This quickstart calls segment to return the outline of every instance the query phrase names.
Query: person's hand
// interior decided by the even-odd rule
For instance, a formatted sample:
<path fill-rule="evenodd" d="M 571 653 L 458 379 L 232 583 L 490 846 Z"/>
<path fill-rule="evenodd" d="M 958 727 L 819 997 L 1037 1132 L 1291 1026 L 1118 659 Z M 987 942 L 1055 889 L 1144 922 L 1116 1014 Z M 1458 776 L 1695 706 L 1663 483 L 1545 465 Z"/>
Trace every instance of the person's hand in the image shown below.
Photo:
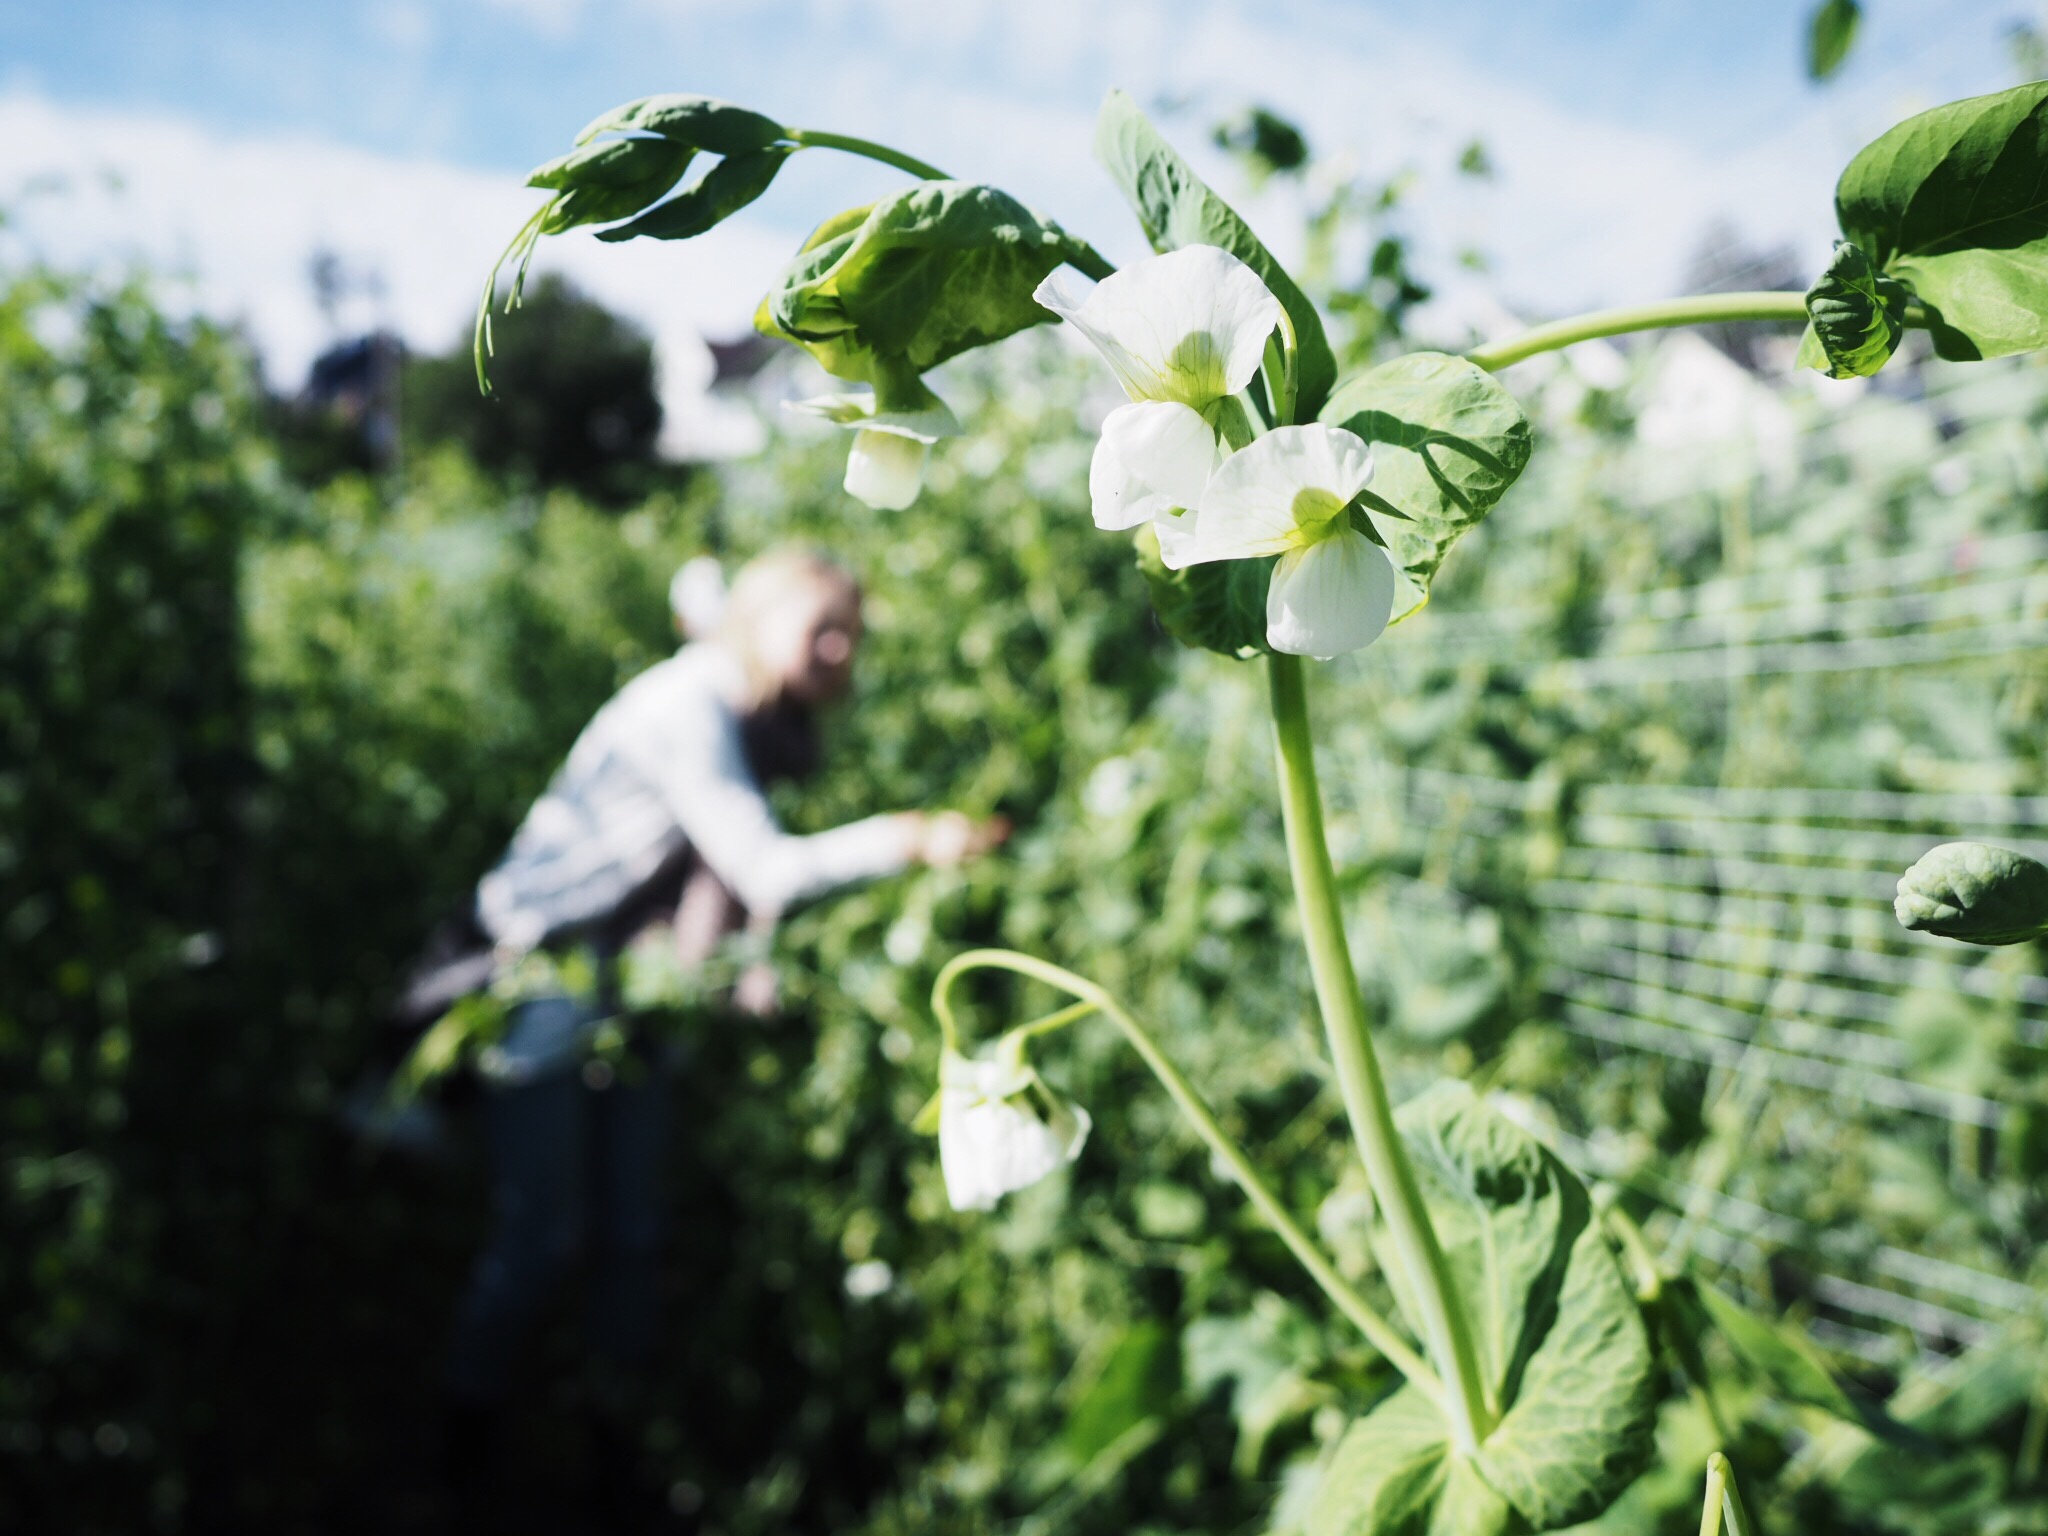
<path fill-rule="evenodd" d="M 778 975 L 772 965 L 762 962 L 748 966 L 737 979 L 732 994 L 733 1005 L 739 1012 L 755 1018 L 770 1018 L 780 1010 L 780 996 Z"/>
<path fill-rule="evenodd" d="M 908 813 L 913 860 L 929 866 L 950 867 L 990 851 L 1007 839 L 1012 826 L 1006 818 L 996 817 L 978 820 L 956 811 Z"/>

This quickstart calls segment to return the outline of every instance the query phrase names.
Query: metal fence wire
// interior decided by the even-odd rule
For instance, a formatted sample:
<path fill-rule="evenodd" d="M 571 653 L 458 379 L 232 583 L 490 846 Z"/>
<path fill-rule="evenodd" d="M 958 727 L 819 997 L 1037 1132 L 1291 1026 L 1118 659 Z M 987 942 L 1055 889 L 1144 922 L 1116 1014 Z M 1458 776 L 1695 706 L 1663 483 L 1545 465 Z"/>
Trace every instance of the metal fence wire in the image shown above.
<path fill-rule="evenodd" d="M 1494 693 L 1530 710 L 1562 710 L 1593 735 L 1683 720 L 1689 748 L 1668 778 L 1538 764 L 1524 776 L 1475 769 L 1469 741 L 1363 725 L 1338 732 L 1332 825 L 1354 848 L 1416 872 L 1382 878 L 1386 902 L 1461 911 L 1510 899 L 1536 926 L 1538 1011 L 1603 1070 L 1689 1073 L 1756 1123 L 1725 1166 L 1648 1156 L 1626 1133 L 1546 1129 L 1567 1160 L 1655 1199 L 1690 1247 L 1739 1289 L 1783 1301 L 1789 1282 L 1821 1343 L 1883 1363 L 1952 1355 L 2044 1310 L 2025 1220 L 1971 1220 L 2048 1104 L 2048 984 L 2037 945 L 1990 951 L 1903 931 L 1890 912 L 1898 875 L 1937 842 L 1977 838 L 2048 858 L 2048 797 L 2023 736 L 2030 689 L 2048 689 L 2048 434 L 2048 369 L 2017 365 L 1972 380 L 1930 366 L 1832 413 L 1755 379 L 1744 385 L 1789 414 L 1794 473 L 1774 472 L 1754 435 L 1694 448 L 1723 462 L 1713 490 L 1649 492 L 1644 448 L 1569 448 L 1501 516 L 1449 597 L 1369 651 L 1363 685 L 1386 701 Z M 1533 601 L 1560 566 L 1546 540 L 1643 542 L 1634 519 L 1694 554 L 1691 582 Z M 1997 716 L 1956 730 L 1945 753 L 1885 733 L 1900 706 L 1938 739 L 1944 719 Z M 1904 1178 L 1873 1239 L 1845 1208 Z M 1865 453 L 1865 444 L 1902 436 L 1931 453 Z M 1731 568 L 1730 506 L 1741 513 L 1742 569 Z M 1824 1172 L 1793 1172 L 1792 1141 Z M 1812 736 L 1785 741 L 1786 720 Z"/>

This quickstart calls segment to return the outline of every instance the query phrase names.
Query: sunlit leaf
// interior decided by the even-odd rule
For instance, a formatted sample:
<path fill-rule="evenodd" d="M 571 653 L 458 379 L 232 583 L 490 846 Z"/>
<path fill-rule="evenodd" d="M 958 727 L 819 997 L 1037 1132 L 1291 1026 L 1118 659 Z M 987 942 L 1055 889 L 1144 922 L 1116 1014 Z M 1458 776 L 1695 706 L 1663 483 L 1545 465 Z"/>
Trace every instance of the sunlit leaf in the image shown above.
<path fill-rule="evenodd" d="M 2048 346 L 2048 81 L 1935 107 L 1900 123 L 1857 154 L 1837 182 L 1836 201 L 1840 228 L 1884 274 L 1905 282 L 1930 313 L 1935 344 L 1942 357 L 1961 359 L 1998 356 Z"/>
<path fill-rule="evenodd" d="M 1811 323 L 1798 360 L 1835 378 L 1862 377 L 1877 373 L 1894 353 L 1903 334 L 1906 305 L 1910 296 L 1902 283 L 1876 273 L 1864 252 L 1848 241 L 1837 242 L 1830 265 L 1807 293 L 1806 302 Z"/>
<path fill-rule="evenodd" d="M 1425 604 L 1433 578 L 1453 544 L 1489 513 L 1526 466 L 1533 447 L 1528 419 L 1512 395 L 1488 373 L 1462 358 L 1422 351 L 1397 359 L 1345 381 L 1322 410 L 1321 420 L 1350 430 L 1374 445 L 1374 475 L 1366 497 L 1368 505 L 1392 510 L 1372 519 L 1404 578 L 1394 608 L 1397 621 Z"/>
<path fill-rule="evenodd" d="M 854 222 L 849 214 L 822 227 L 777 282 L 762 310 L 771 332 L 804 344 L 829 371 L 842 378 L 874 382 L 877 357 L 920 373 L 956 355 L 1055 318 L 1030 296 L 1047 272 L 1082 255 L 1080 243 L 996 188 L 965 182 L 921 182 L 873 204 Z"/>
<path fill-rule="evenodd" d="M 686 239 L 701 235 L 762 196 L 794 150 L 784 145 L 730 156 L 718 162 L 690 188 L 626 224 L 599 232 L 598 238 L 612 243 L 642 237 L 661 239 Z"/>
<path fill-rule="evenodd" d="M 634 187 L 662 180 L 672 186 L 697 151 L 691 146 L 657 138 L 632 138 L 610 140 L 581 147 L 535 168 L 527 178 L 526 186 L 559 191 L 591 187 Z"/>
<path fill-rule="evenodd" d="M 1105 100 L 1097 122 L 1095 153 L 1124 192 L 1154 249 L 1162 252 L 1199 244 L 1215 245 L 1230 252 L 1256 271 L 1285 309 L 1295 329 L 1299 351 L 1298 409 L 1304 420 L 1319 410 L 1335 381 L 1334 358 L 1313 305 L 1238 214 L 1193 172 L 1125 93 L 1113 90 Z"/>
<path fill-rule="evenodd" d="M 1556 1529 L 1597 1515 L 1648 1462 L 1654 1418 L 1653 1368 L 1646 1331 L 1579 1180 L 1539 1143 L 1481 1103 L 1464 1084 L 1445 1082 L 1402 1107 L 1398 1121 L 1477 1347 L 1483 1378 L 1502 1406 L 1500 1421 L 1470 1458 L 1449 1445 L 1442 1415 L 1410 1387 L 1354 1423 L 1338 1447 L 1309 1525 L 1312 1536 L 1364 1536 L 1370 1532 L 1496 1532 L 1520 1528 Z M 1391 1280 L 1400 1273 L 1382 1257 Z"/>
<path fill-rule="evenodd" d="M 764 115 L 715 98 L 695 94 L 671 93 L 646 97 L 614 108 L 595 119 L 578 134 L 575 142 L 582 146 L 604 133 L 638 133 L 651 134 L 721 156 L 738 156 L 763 149 L 786 137 L 785 127 Z"/>

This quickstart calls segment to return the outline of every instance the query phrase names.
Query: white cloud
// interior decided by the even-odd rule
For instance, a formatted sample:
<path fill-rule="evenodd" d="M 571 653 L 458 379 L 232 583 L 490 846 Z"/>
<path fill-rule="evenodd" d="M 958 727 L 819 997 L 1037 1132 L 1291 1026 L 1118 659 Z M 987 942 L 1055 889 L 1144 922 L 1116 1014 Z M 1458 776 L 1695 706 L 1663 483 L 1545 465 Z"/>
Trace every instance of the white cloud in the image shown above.
<path fill-rule="evenodd" d="M 524 23 L 537 34 L 554 41 L 566 39 L 575 33 L 589 7 L 589 0 L 477 0 L 486 9 L 508 13 Z"/>
<path fill-rule="evenodd" d="M 1787 242 L 1816 267 L 1831 226 L 1831 183 L 1847 155 L 1902 113 L 1931 79 L 1942 96 L 2001 84 L 1960 78 L 1979 67 L 1975 54 L 1924 77 L 1914 64 L 1869 72 L 1819 96 L 1796 83 L 1755 87 L 1712 120 L 1712 140 L 1605 119 L 1532 74 L 1449 47 L 1425 28 L 1337 0 L 1309 0 L 1285 13 L 1195 0 L 1036 0 L 1029 8 L 962 5 L 956 0 L 760 0 L 743 11 L 702 0 L 614 0 L 606 25 L 631 31 L 636 56 L 673 59 L 671 87 L 760 91 L 748 104 L 814 126 L 873 136 L 1009 190 L 1124 261 L 1144 250 L 1140 233 L 1090 152 L 1096 103 L 1113 82 L 1149 105 L 1165 97 L 1189 104 L 1164 126 L 1287 258 L 1300 225 L 1301 192 L 1280 182 L 1253 198 L 1205 137 L 1209 121 L 1252 100 L 1299 117 L 1321 153 L 1349 155 L 1371 177 L 1419 170 L 1406 217 L 1425 276 L 1442 284 L 1430 320 L 1446 342 L 1512 325 L 1507 311 L 1554 313 L 1675 293 L 1702 233 L 1719 219 L 1752 244 Z M 355 319 L 391 324 L 416 346 L 444 347 L 458 339 L 483 271 L 534 202 L 511 175 L 384 157 L 320 142 L 210 133 L 171 117 L 53 105 L 19 86 L 0 89 L 0 203 L 51 257 L 73 263 L 124 255 L 188 272 L 191 303 L 248 322 L 280 382 L 294 383 L 327 336 L 306 282 L 307 257 L 320 246 L 384 277 L 385 295 Z M 657 337 L 676 444 L 708 448 L 724 429 L 700 393 L 710 362 L 698 336 L 743 331 L 759 292 L 812 219 L 900 184 L 894 172 L 824 154 L 797 157 L 764 202 L 702 241 L 601 246 L 585 234 L 545 243 L 538 268 L 562 270 Z M 588 40 L 600 11 L 594 0 L 379 0 L 371 19 L 393 49 L 421 52 L 451 24 L 449 8 L 497 10 L 544 38 Z M 1449 170 L 1460 147 L 1484 138 L 1499 175 L 1477 182 Z M 72 176 L 70 195 L 22 201 L 9 190 L 53 170 Z M 1484 279 L 1461 271 L 1453 258 L 1473 247 L 1494 259 Z M 127 191 L 112 197 L 93 181 L 105 166 L 121 172 Z M 725 50 L 691 73 L 709 33 Z M 580 122 L 611 102 L 589 101 L 569 116 Z M 435 110 L 461 111 L 451 91 Z M 1647 95 L 1641 121 L 1660 120 Z"/>
<path fill-rule="evenodd" d="M 0 96 L 0 201 L 15 219 L 9 238 L 62 267 L 140 266 L 171 275 L 167 296 L 208 314 L 244 323 L 263 353 L 273 386 L 294 388 L 315 355 L 335 338 L 313 297 L 308 261 L 317 250 L 332 250 L 351 273 L 375 273 L 382 293 L 350 303 L 341 330 L 387 325 L 418 349 L 439 350 L 464 342 L 482 278 L 505 241 L 536 204 L 513 177 L 381 156 L 311 140 L 225 138 L 176 119 L 59 107 L 30 95 Z M 712 365 L 702 338 L 745 330 L 767 274 L 785 261 L 798 236 L 742 216 L 721 229 L 716 240 L 605 246 L 579 234 L 544 243 L 535 271 L 560 270 L 593 296 L 645 326 L 656 342 L 671 451 L 711 455 L 748 446 L 758 434 L 704 394 Z M 21 186 L 62 177 L 63 190 L 20 195 Z"/>

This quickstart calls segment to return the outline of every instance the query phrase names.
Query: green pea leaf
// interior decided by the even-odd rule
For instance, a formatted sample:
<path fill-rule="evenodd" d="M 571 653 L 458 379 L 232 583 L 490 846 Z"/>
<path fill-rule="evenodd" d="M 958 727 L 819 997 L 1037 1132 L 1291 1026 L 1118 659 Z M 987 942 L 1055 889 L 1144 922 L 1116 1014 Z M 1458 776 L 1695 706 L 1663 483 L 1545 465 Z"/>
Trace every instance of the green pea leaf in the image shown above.
<path fill-rule="evenodd" d="M 1486 1482 L 1472 1461 L 1452 1451 L 1440 1412 L 1416 1389 L 1404 1386 L 1369 1414 L 1355 1421 L 1346 1431 L 1322 1481 L 1306 1522 L 1307 1536 L 1506 1536 L 1522 1528 L 1514 1508 Z"/>
<path fill-rule="evenodd" d="M 1800 365 L 1813 367 L 1833 378 L 1861 377 L 1876 374 L 1894 353 L 1904 332 L 1904 317 L 1909 294 L 1904 285 L 1875 271 L 1865 253 L 1851 242 L 1837 241 L 1832 261 L 1805 297 L 1811 323 L 1797 359 Z"/>
<path fill-rule="evenodd" d="M 1181 1355 L 1179 1341 L 1157 1322 L 1141 1321 L 1128 1328 L 1104 1358 L 1092 1380 L 1076 1399 L 1059 1436 L 1060 1447 L 1076 1466 L 1087 1464 L 1145 1421 L 1158 1418 L 1172 1407 L 1181 1385 Z"/>
<path fill-rule="evenodd" d="M 1856 155 L 1837 182 L 1836 203 L 1841 230 L 1886 275 L 1904 282 L 1929 312 L 1937 352 L 1953 360 L 1992 357 L 2048 346 L 2048 82 L 2037 83 L 1949 104 L 1902 121 Z"/>
<path fill-rule="evenodd" d="M 1081 255 L 1082 244 L 996 188 L 966 182 L 919 182 L 869 207 L 850 228 L 843 219 L 822 227 L 772 289 L 763 311 L 770 330 L 805 345 L 829 371 L 840 377 L 873 382 L 879 359 L 892 368 L 920 373 L 959 354 L 1055 318 L 1030 297 L 1037 284 L 1056 267 Z"/>
<path fill-rule="evenodd" d="M 529 175 L 528 186 L 556 189 L 559 195 L 548 205 L 538 228 L 541 235 L 554 235 L 589 224 L 607 223 L 637 215 L 667 195 L 680 179 L 696 151 L 660 138 L 612 140 L 576 151 L 539 167 Z"/>
<path fill-rule="evenodd" d="M 686 239 L 701 235 L 757 199 L 767 189 L 794 149 L 788 145 L 735 154 L 716 163 L 695 185 L 630 222 L 598 233 L 599 240 L 615 242 L 641 237 L 661 239 Z"/>
<path fill-rule="evenodd" d="M 1808 34 L 1807 71 L 1810 79 L 1819 82 L 1832 77 L 1844 63 L 1853 45 L 1861 20 L 1861 8 L 1856 0 L 1823 0 L 1810 17 Z"/>
<path fill-rule="evenodd" d="M 2000 1425 L 2022 1413 L 2039 1389 L 2043 1360 L 2040 1343 L 2026 1324 L 1975 1348 L 1937 1372 L 1914 1377 L 1893 1396 L 1891 1412 L 1929 1445 L 1925 1455 L 1903 1455 L 1892 1443 L 1871 1443 L 1855 1453 L 1830 1481 L 1833 1492 L 1872 1529 L 1907 1504 L 1940 1507 L 1949 1518 L 1948 1530 L 1995 1529 L 1994 1511 L 2011 1474 L 2010 1456 L 1989 1448 Z"/>
<path fill-rule="evenodd" d="M 596 187 L 635 187 L 660 181 L 663 192 L 677 181 L 695 153 L 693 147 L 658 138 L 613 139 L 579 148 L 537 167 L 527 178 L 526 186 L 559 191 Z"/>
<path fill-rule="evenodd" d="M 764 149 L 787 137 L 786 127 L 759 113 L 714 98 L 690 94 L 672 93 L 650 96 L 617 107 L 597 117 L 576 136 L 576 144 L 583 145 L 605 133 L 641 133 L 654 135 L 721 156 L 737 156 Z"/>
<path fill-rule="evenodd" d="M 1310 1374 L 1321 1357 L 1318 1328 L 1306 1316 L 1273 1294 L 1263 1293 L 1249 1312 L 1230 1317 L 1204 1317 L 1191 1324 L 1184 1335 L 1184 1373 L 1188 1390 L 1198 1398 L 1227 1381 L 1231 1383 L 1232 1414 L 1238 1425 L 1238 1442 L 1232 1462 L 1241 1477 L 1255 1477 L 1266 1446 L 1282 1424 L 1316 1409 L 1332 1395 L 1332 1389 L 1312 1382 Z"/>
<path fill-rule="evenodd" d="M 1863 1423 L 1866 1414 L 1801 1332 L 1749 1311 L 1715 1286 L 1692 1279 L 1668 1282 L 1685 1304 L 1695 1305 L 1731 1347 L 1740 1360 L 1785 1400 L 1813 1407 L 1849 1422 Z"/>
<path fill-rule="evenodd" d="M 1266 640 L 1266 602 L 1271 572 L 1278 557 L 1212 562 L 1174 570 L 1163 565 L 1154 531 L 1148 526 L 1139 530 L 1135 543 L 1139 567 L 1146 579 L 1153 606 L 1166 630 L 1185 645 L 1239 658 L 1271 653 Z"/>
<path fill-rule="evenodd" d="M 1236 212 L 1200 179 L 1124 92 L 1114 90 L 1106 98 L 1097 121 L 1095 155 L 1121 187 L 1155 250 L 1163 252 L 1197 244 L 1215 245 L 1240 258 L 1258 274 L 1286 310 L 1296 333 L 1298 352 L 1297 408 L 1303 420 L 1315 415 L 1335 382 L 1335 361 L 1314 306 Z"/>
<path fill-rule="evenodd" d="M 1986 946 L 2011 945 L 2048 933 L 2048 866 L 2015 851 L 1975 842 L 1952 842 L 1931 849 L 1899 878 L 1894 908 L 1898 921 L 1906 928 Z"/>
<path fill-rule="evenodd" d="M 1373 520 L 1402 577 L 1395 601 L 1396 621 L 1425 605 L 1434 575 L 1454 543 L 1487 515 L 1526 466 L 1533 446 L 1528 420 L 1513 396 L 1485 371 L 1461 358 L 1423 351 L 1403 357 L 1346 380 L 1319 413 L 1323 422 L 1350 430 L 1375 445 L 1374 475 L 1365 500 L 1377 514 Z"/>
<path fill-rule="evenodd" d="M 1653 1367 L 1645 1327 L 1578 1179 L 1538 1142 L 1480 1103 L 1463 1083 L 1442 1083 L 1403 1107 L 1397 1118 L 1479 1353 L 1482 1377 L 1501 1407 L 1500 1420 L 1469 1458 L 1449 1445 L 1440 1413 L 1412 1388 L 1405 1388 L 1349 1427 L 1333 1458 L 1309 1521 L 1310 1536 L 1557 1529 L 1589 1519 L 1606 1507 L 1649 1461 L 1654 1423 Z M 1382 1260 L 1391 1281 L 1400 1268 Z"/>

